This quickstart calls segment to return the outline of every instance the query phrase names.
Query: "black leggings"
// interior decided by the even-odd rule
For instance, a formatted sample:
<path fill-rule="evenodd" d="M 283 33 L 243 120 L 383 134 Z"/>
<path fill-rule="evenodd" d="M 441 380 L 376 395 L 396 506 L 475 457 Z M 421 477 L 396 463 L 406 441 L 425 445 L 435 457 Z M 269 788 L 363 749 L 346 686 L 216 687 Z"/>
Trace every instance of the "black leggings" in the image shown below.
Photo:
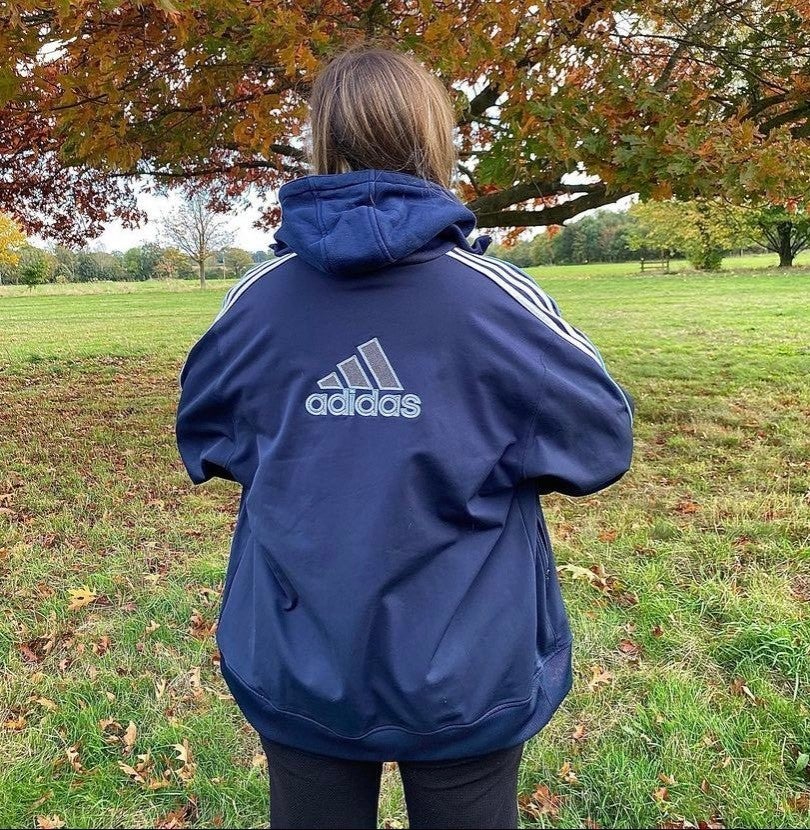
<path fill-rule="evenodd" d="M 351 761 L 313 754 L 262 739 L 262 744 L 268 759 L 271 828 L 309 828 L 316 830 L 323 828 L 376 828 L 382 764 L 378 762 Z M 517 777 L 523 748 L 521 744 L 511 748 L 461 760 L 422 762 L 401 762 L 399 766 L 411 829 L 432 828 L 436 830 L 447 828 L 518 828 Z"/>

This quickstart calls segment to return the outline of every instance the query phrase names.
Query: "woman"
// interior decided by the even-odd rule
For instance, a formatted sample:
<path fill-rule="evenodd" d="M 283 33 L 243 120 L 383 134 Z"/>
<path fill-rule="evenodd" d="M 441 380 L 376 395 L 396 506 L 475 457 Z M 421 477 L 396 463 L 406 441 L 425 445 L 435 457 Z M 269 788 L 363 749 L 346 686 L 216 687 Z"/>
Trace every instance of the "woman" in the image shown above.
<path fill-rule="evenodd" d="M 411 828 L 517 827 L 517 774 L 523 743 L 545 725 L 571 686 L 571 638 L 538 496 L 552 491 L 581 496 L 609 486 L 627 471 L 632 454 L 631 404 L 586 336 L 563 320 L 555 303 L 517 268 L 484 255 L 489 237 L 467 242 L 475 217 L 448 189 L 454 164 L 452 107 L 445 89 L 422 66 L 402 54 L 378 49 L 343 53 L 319 75 L 311 95 L 311 157 L 315 172 L 280 188 L 283 221 L 276 235 L 276 258 L 253 269 L 228 293 L 216 320 L 191 351 L 182 373 L 177 432 L 180 454 L 195 484 L 216 475 L 242 484 L 242 496 L 226 580 L 218 636 L 223 674 L 239 706 L 261 736 L 269 766 L 272 827 L 375 827 L 382 761 L 399 761 Z"/>

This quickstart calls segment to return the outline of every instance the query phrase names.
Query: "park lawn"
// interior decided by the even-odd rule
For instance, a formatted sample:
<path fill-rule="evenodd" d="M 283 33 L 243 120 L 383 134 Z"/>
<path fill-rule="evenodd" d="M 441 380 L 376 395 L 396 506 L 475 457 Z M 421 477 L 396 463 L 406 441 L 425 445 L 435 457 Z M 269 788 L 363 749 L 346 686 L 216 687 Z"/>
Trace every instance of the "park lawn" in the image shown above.
<path fill-rule="evenodd" d="M 809 827 L 810 679 L 810 273 L 736 270 L 710 276 L 686 272 L 662 276 L 579 266 L 542 269 L 541 285 L 559 301 L 568 318 L 591 334 L 613 372 L 636 396 L 637 449 L 632 473 L 604 494 L 581 500 L 552 497 L 546 507 L 576 639 L 575 689 L 545 731 L 528 745 L 520 778 L 524 827 L 679 827 L 682 820 L 719 827 Z M 214 283 L 206 292 L 153 283 L 76 291 L 0 289 L 0 561 L 4 607 L 0 619 L 0 827 L 33 827 L 39 816 L 58 817 L 70 827 L 265 826 L 267 789 L 255 739 L 230 700 L 217 672 L 213 626 L 238 491 L 222 481 L 192 489 L 176 456 L 172 431 L 178 372 L 188 348 L 210 323 L 226 286 Z M 384 779 L 380 826 L 406 826 L 405 810 L 394 769 Z"/>

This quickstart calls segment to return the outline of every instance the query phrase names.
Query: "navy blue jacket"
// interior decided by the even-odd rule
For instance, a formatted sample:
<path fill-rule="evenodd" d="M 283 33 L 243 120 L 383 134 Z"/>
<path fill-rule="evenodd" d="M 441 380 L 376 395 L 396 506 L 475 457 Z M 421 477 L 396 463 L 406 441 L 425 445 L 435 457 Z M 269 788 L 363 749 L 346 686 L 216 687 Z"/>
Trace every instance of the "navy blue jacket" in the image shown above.
<path fill-rule="evenodd" d="M 218 634 L 223 676 L 251 725 L 271 740 L 321 754 L 364 760 L 437 760 L 481 754 L 517 744 L 541 730 L 571 686 L 571 637 L 538 496 L 554 491 L 576 496 L 592 493 L 615 482 L 630 466 L 632 405 L 587 337 L 563 319 L 556 305 L 524 272 L 483 254 L 488 237 L 467 243 L 475 218 L 449 191 L 409 175 L 376 171 L 299 178 L 280 189 L 283 222 L 277 233 L 276 258 L 253 268 L 229 291 L 214 323 L 191 350 L 182 373 L 176 436 L 183 461 L 195 484 L 217 476 L 241 483 L 242 495 L 226 579 Z"/>

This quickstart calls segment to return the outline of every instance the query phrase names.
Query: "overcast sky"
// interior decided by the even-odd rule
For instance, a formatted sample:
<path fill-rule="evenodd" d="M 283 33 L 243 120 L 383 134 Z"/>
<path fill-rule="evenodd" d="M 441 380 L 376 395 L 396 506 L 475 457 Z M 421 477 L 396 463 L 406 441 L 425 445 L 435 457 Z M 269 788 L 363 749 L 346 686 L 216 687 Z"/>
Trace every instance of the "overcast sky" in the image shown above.
<path fill-rule="evenodd" d="M 111 252 L 116 250 L 125 251 L 149 241 L 158 241 L 162 216 L 176 208 L 181 203 L 181 197 L 178 193 L 166 198 L 141 193 L 138 198 L 138 204 L 147 213 L 148 221 L 139 228 L 131 229 L 124 228 L 120 222 L 109 223 L 101 236 L 88 242 L 87 248 L 98 250 L 101 245 L 104 250 Z M 251 208 L 227 215 L 226 220 L 235 233 L 234 245 L 250 252 L 267 249 L 273 240 L 272 234 L 258 229 L 252 226 L 259 214 L 258 201 Z M 45 241 L 33 237 L 32 242 L 36 245 L 45 245 Z"/>
<path fill-rule="evenodd" d="M 150 241 L 158 241 L 161 216 L 177 208 L 182 198 L 178 193 L 166 198 L 141 193 L 137 201 L 148 216 L 148 221 L 139 228 L 126 230 L 119 222 L 110 222 L 101 237 L 88 242 L 88 247 L 95 250 L 102 249 L 110 252 L 118 250 L 123 251 Z M 235 234 L 234 245 L 250 252 L 261 250 L 267 250 L 273 239 L 272 233 L 263 231 L 252 226 L 259 214 L 259 204 L 255 199 L 251 207 L 227 216 L 227 221 Z M 633 197 L 627 197 L 609 209 L 626 209 Z M 32 242 L 36 245 L 46 245 L 42 240 L 33 237 Z M 530 236 L 541 229 L 530 229 L 525 235 Z M 487 234 L 491 231 L 481 229 Z"/>

